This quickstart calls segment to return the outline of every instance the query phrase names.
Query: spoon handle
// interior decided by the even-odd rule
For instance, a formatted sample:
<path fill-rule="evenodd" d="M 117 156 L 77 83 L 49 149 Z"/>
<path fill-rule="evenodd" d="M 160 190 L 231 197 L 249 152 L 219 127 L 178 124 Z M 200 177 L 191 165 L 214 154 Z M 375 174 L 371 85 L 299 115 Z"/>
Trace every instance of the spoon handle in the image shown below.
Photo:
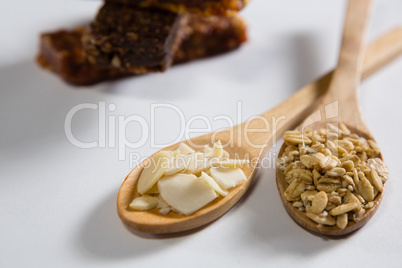
<path fill-rule="evenodd" d="M 249 138 L 253 144 L 267 144 L 266 149 L 261 151 L 251 148 L 250 149 L 252 157 L 263 156 L 268 148 L 270 148 L 281 136 L 286 130 L 294 128 L 315 109 L 322 99 L 327 90 L 334 72 L 334 70 L 315 81 L 305 86 L 280 104 L 261 115 L 268 123 L 270 127 L 269 130 L 263 120 L 249 119 L 249 126 L 262 129 L 267 129 L 266 133 L 262 133 Z M 398 27 L 380 37 L 370 44 L 367 49 L 364 60 L 362 79 L 366 78 L 371 75 L 390 62 L 402 55 L 402 27 Z"/>
<path fill-rule="evenodd" d="M 364 59 L 362 77 L 364 79 L 380 69 L 402 54 L 402 26 L 400 26 L 395 28 L 378 39 L 369 45 L 366 51 L 366 55 Z"/>
<path fill-rule="evenodd" d="M 345 21 L 341 48 L 337 67 L 335 71 L 327 93 L 322 104 L 330 106 L 325 107 L 327 113 L 326 116 L 330 113 L 330 117 L 337 116 L 337 120 L 355 126 L 362 124 L 365 126 L 362 119 L 358 99 L 358 86 L 360 82 L 364 57 L 366 31 L 368 27 L 372 4 L 372 0 L 349 0 Z"/>

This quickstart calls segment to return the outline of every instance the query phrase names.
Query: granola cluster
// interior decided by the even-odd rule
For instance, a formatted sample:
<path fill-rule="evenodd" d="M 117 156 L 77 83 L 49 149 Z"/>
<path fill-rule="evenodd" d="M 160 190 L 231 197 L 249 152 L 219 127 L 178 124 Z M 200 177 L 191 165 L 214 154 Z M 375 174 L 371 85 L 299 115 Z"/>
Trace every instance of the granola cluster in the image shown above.
<path fill-rule="evenodd" d="M 299 131 L 287 131 L 283 136 L 286 147 L 277 164 L 279 169 L 284 173 L 284 177 L 289 185 L 284 193 L 285 198 L 301 211 L 306 213 L 307 217 L 318 224 L 337 227 L 344 230 L 350 221 L 356 222 L 371 208 L 375 205 L 377 195 L 384 191 L 384 185 L 388 177 L 388 168 L 381 159 L 379 146 L 372 140 L 368 140 L 353 133 L 343 124 L 328 124 L 326 129 Z"/>

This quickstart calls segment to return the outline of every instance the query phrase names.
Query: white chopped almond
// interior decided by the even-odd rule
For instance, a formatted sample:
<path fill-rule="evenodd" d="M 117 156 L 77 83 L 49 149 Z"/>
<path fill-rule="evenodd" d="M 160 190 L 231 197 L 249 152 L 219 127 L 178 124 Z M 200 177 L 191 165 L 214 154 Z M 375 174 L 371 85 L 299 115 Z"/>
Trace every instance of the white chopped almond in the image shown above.
<path fill-rule="evenodd" d="M 169 176 L 180 172 L 184 170 L 195 162 L 195 158 L 201 158 L 200 155 L 201 154 L 188 154 L 190 155 L 180 156 L 177 158 L 170 162 L 169 168 L 166 170 L 164 175 Z"/>
<path fill-rule="evenodd" d="M 212 148 L 210 146 L 206 145 L 205 146 L 203 151 L 205 155 L 207 155 L 211 153 L 212 152 Z"/>
<path fill-rule="evenodd" d="M 228 191 L 227 190 L 223 190 L 217 183 L 214 179 L 207 174 L 203 172 L 202 172 L 200 177 L 199 178 L 203 180 L 217 193 L 222 196 L 226 196 L 228 193 Z"/>
<path fill-rule="evenodd" d="M 227 190 L 228 190 L 236 186 L 247 179 L 247 178 L 244 173 L 240 168 L 233 169 L 220 167 L 214 167 L 210 169 L 211 174 L 215 181 L 223 188 Z"/>
<path fill-rule="evenodd" d="M 131 209 L 138 210 L 149 210 L 154 208 L 157 207 L 158 203 L 158 197 L 156 197 L 148 195 L 143 195 L 143 196 L 135 198 L 130 204 L 129 206 Z"/>
<path fill-rule="evenodd" d="M 325 216 L 327 217 L 322 217 L 316 214 L 312 213 L 306 213 L 306 216 L 312 220 L 319 224 L 331 226 L 335 225 L 336 222 L 334 218 L 329 215 Z"/>
<path fill-rule="evenodd" d="M 180 143 L 177 148 L 176 150 L 180 152 L 181 155 L 186 155 L 195 153 L 195 151 L 190 147 L 184 143 Z"/>
<path fill-rule="evenodd" d="M 159 180 L 158 185 L 161 197 L 176 211 L 185 215 L 190 215 L 214 200 L 217 196 L 216 192 L 204 181 L 191 174 L 175 174 L 175 175 L 163 177 Z"/>
<path fill-rule="evenodd" d="M 338 228 L 343 229 L 345 229 L 348 223 L 348 215 L 346 214 L 340 214 L 342 215 L 338 215 L 337 218 L 336 224 Z"/>
<path fill-rule="evenodd" d="M 204 155 L 207 157 L 212 158 L 216 157 L 217 158 L 222 158 L 223 154 L 223 147 L 220 141 L 219 141 L 214 144 L 212 150 L 208 153 Z"/>
<path fill-rule="evenodd" d="M 168 169 L 171 157 L 171 153 L 164 151 L 160 151 L 148 160 L 150 161 L 149 165 L 145 166 L 142 172 L 138 181 L 137 189 L 140 194 L 144 194 L 154 186 L 160 178 L 164 175 L 166 170 Z"/>
<path fill-rule="evenodd" d="M 160 194 L 159 197 L 157 207 L 157 208 L 161 209 L 159 211 L 159 213 L 164 215 L 168 214 L 171 210 L 172 209 L 168 203 L 164 200 L 163 199 Z"/>

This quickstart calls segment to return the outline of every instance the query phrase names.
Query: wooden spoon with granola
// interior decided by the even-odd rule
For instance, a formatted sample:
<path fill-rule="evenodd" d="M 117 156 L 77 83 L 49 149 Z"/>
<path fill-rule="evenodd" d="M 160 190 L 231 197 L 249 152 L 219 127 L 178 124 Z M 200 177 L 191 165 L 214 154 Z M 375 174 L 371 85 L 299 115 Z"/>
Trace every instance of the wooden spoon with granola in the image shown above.
<path fill-rule="evenodd" d="M 378 208 L 383 196 L 384 186 L 388 176 L 387 168 L 383 161 L 380 150 L 362 118 L 358 100 L 358 85 L 362 71 L 364 51 L 364 39 L 370 11 L 371 1 L 363 0 L 350 0 L 348 5 L 338 66 L 335 71 L 327 93 L 319 106 L 319 110 L 311 115 L 295 131 L 288 131 L 283 135 L 284 143 L 280 151 L 277 172 L 277 187 L 284 205 L 290 216 L 302 226 L 312 231 L 325 235 L 338 236 L 347 234 L 363 226 L 374 214 Z"/>

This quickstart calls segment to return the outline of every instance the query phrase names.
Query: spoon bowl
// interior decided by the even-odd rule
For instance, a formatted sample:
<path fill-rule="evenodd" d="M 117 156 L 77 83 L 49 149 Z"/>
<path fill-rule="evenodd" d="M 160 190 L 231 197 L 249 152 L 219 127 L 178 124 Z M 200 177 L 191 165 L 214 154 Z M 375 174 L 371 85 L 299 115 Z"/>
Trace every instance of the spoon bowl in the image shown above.
<path fill-rule="evenodd" d="M 118 213 L 123 222 L 134 229 L 142 232 L 159 234 L 162 233 L 174 233 L 193 229 L 206 224 L 218 218 L 225 213 L 238 202 L 240 198 L 244 195 L 249 188 L 251 184 L 257 168 L 247 165 L 242 170 L 248 179 L 230 190 L 227 196 L 220 196 L 204 207 L 191 215 L 187 216 L 178 214 L 174 212 L 170 212 L 166 215 L 160 214 L 157 208 L 147 211 L 136 211 L 128 209 L 128 206 L 135 197 L 140 196 L 136 190 L 139 177 L 144 167 L 148 164 L 149 158 L 132 170 L 126 178 L 120 189 L 117 200 L 117 205 Z M 211 134 L 199 137 L 195 140 L 183 142 L 188 145 L 195 143 L 213 145 Z M 248 153 L 241 147 L 237 147 L 234 151 L 229 147 L 225 148 L 231 156 L 237 153 L 241 159 Z M 163 150 L 174 150 L 178 144 L 166 148 Z M 222 144 L 228 142 L 221 139 Z"/>
<path fill-rule="evenodd" d="M 298 208 L 293 207 L 292 203 L 288 201 L 284 195 L 285 191 L 289 185 L 285 178 L 284 172 L 278 167 L 276 169 L 276 182 L 278 191 L 282 202 L 286 210 L 294 221 L 304 228 L 313 232 L 328 236 L 344 236 L 357 230 L 367 223 L 374 215 L 379 207 L 383 197 L 384 192 L 379 192 L 373 201 L 374 203 L 373 207 L 367 209 L 364 215 L 359 218 L 356 222 L 350 221 L 345 229 L 341 229 L 336 226 L 326 226 L 317 224 L 307 217 L 305 212 L 299 211 Z M 356 128 L 345 124 L 351 132 L 356 134 L 363 138 L 375 141 L 370 133 L 363 132 Z M 307 128 L 315 130 L 326 127 L 326 123 L 317 123 Z M 278 158 L 282 156 L 287 145 L 283 144 L 278 154 Z M 381 152 L 378 156 L 382 161 L 383 159 Z M 385 181 L 383 184 L 385 190 L 386 183 Z M 342 121 L 337 123 L 343 123 Z"/>

